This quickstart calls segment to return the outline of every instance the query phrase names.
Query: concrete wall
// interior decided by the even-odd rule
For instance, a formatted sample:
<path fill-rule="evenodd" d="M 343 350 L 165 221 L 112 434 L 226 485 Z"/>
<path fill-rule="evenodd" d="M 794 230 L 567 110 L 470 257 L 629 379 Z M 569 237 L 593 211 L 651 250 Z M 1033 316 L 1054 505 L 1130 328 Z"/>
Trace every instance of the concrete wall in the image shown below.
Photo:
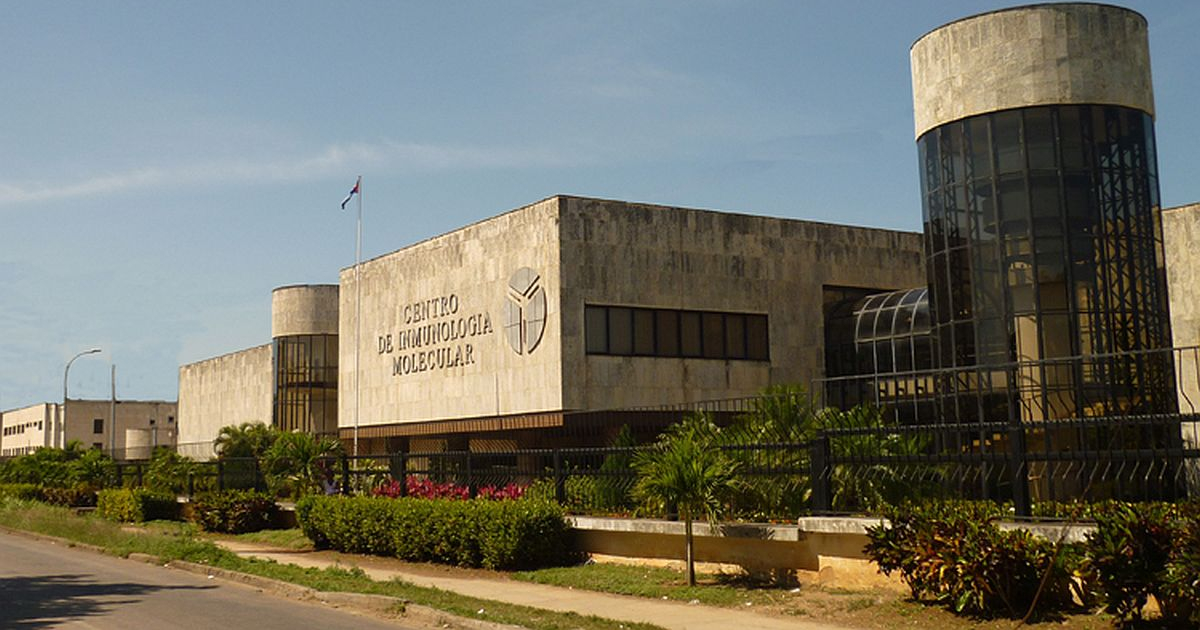
<path fill-rule="evenodd" d="M 335 285 L 296 285 L 276 288 L 272 293 L 272 338 L 290 335 L 338 334 L 338 295 L 339 287 Z"/>
<path fill-rule="evenodd" d="M 66 416 L 65 444 L 77 439 L 86 447 L 100 448 L 107 451 L 112 447 L 117 459 L 146 458 L 155 446 L 175 446 L 178 434 L 177 403 L 168 401 L 155 401 L 117 400 L 115 407 L 116 419 L 114 424 L 112 413 L 114 407 L 109 400 L 68 400 Z M 101 432 L 95 432 L 95 420 L 101 420 Z M 125 453 L 129 447 L 138 447 L 133 454 Z"/>
<path fill-rule="evenodd" d="M 738 214 L 562 196 L 562 341 L 564 406 L 569 409 L 601 409 L 686 402 L 752 395 L 769 384 L 801 383 L 805 385 L 824 373 L 823 285 L 897 289 L 924 285 L 920 234 Z M 768 314 L 771 362 L 585 355 L 584 304 L 594 304 Z"/>
<path fill-rule="evenodd" d="M 1200 351 L 1194 347 L 1200 346 L 1200 276 L 1197 272 L 1200 268 L 1200 203 L 1165 210 L 1162 214 L 1165 256 L 1173 343 L 1176 348 L 1191 348 L 1178 351 L 1176 369 L 1180 410 L 1184 413 L 1200 413 Z M 1200 447 L 1200 426 L 1196 423 L 1185 423 L 1182 429 L 1184 441 L 1190 448 Z M 1188 472 L 1192 488 L 1200 488 L 1200 466 L 1193 464 Z"/>
<path fill-rule="evenodd" d="M 56 421 L 58 405 L 51 403 L 41 403 L 0 413 L 0 425 L 3 429 L 0 433 L 0 456 L 13 456 L 27 454 L 41 447 L 52 445 L 51 438 Z"/>
<path fill-rule="evenodd" d="M 549 199 L 420 243 L 364 263 L 361 268 L 362 335 L 358 342 L 362 378 L 359 425 L 367 425 L 499 415 L 558 409 L 562 404 L 558 310 L 559 280 L 558 200 Z M 521 269 L 533 269 L 547 302 L 544 337 L 532 352 L 517 353 L 510 345 L 504 329 L 512 281 Z M 355 426 L 355 392 L 356 274 L 353 267 L 341 272 L 339 347 L 339 426 Z"/>
<path fill-rule="evenodd" d="M 1013 8 L 962 19 L 932 31 L 915 42 L 911 50 L 912 75 L 916 138 L 937 126 L 974 115 L 1006 109 L 1049 104 L 1103 104 L 1120 105 L 1154 113 L 1146 19 L 1138 13 L 1118 7 L 1092 4 L 1049 4 Z"/>
<path fill-rule="evenodd" d="M 213 456 L 211 444 L 222 427 L 247 422 L 271 423 L 273 396 L 272 347 L 268 344 L 182 366 L 179 375 L 178 439 L 180 452 L 193 457 L 205 458 Z"/>

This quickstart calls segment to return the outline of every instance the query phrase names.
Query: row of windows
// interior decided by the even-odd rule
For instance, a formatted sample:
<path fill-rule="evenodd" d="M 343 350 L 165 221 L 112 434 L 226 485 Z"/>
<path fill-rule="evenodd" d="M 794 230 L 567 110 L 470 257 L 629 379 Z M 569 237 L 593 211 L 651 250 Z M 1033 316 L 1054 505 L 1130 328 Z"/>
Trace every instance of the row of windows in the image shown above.
<path fill-rule="evenodd" d="M 7 436 L 10 435 L 22 434 L 27 430 L 41 430 L 43 422 L 39 421 L 37 422 L 32 422 L 3 428 L 3 435 Z"/>
<path fill-rule="evenodd" d="M 748 360 L 765 361 L 770 360 L 767 315 L 717 312 L 588 305 L 585 309 L 586 353 L 591 354 Z"/>

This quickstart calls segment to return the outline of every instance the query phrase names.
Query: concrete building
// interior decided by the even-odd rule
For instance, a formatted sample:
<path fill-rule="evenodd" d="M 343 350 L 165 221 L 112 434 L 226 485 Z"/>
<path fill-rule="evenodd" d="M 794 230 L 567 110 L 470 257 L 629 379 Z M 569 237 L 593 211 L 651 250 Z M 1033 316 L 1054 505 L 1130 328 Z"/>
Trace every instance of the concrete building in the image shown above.
<path fill-rule="evenodd" d="M 341 271 L 341 287 L 304 285 L 275 289 L 272 300 L 272 343 L 180 367 L 181 451 L 194 456 L 211 457 L 211 442 L 221 427 L 253 420 L 316 433 L 338 431 L 349 442 L 357 434 L 369 451 L 458 447 L 485 442 L 510 445 L 565 441 L 573 419 L 596 424 L 588 412 L 752 395 L 771 384 L 806 383 L 823 374 L 823 309 L 834 300 L 915 284 L 923 277 L 919 235 L 911 233 L 557 195 Z M 593 442 L 620 426 L 609 422 L 588 434 Z"/>
<path fill-rule="evenodd" d="M 1136 414 L 1193 411 L 1200 394 L 1180 384 L 1192 374 L 1170 347 L 1200 344 L 1196 282 L 1197 205 L 1163 213 L 1159 205 L 1147 23 L 1137 12 L 1097 3 L 1026 5 L 964 18 L 922 35 L 911 48 L 914 118 L 921 177 L 922 234 L 568 196 L 549 198 L 342 270 L 339 285 L 282 287 L 272 295 L 272 343 L 180 367 L 181 440 L 207 446 L 221 426 L 256 421 L 363 441 L 368 452 L 570 444 L 577 436 L 595 442 L 604 431 L 573 431 L 573 425 L 616 427 L 622 418 L 598 413 L 752 395 L 769 385 L 927 370 L 970 377 L 893 381 L 893 393 L 925 396 L 913 414 L 954 422 L 1013 417 L 1028 421 Z M 887 402 L 888 392 L 865 380 L 838 400 Z M 1047 432 L 1040 448 L 1075 448 Z"/>
<path fill-rule="evenodd" d="M 0 456 L 11 456 L 27 454 L 41 447 L 62 447 L 74 440 L 89 448 L 101 449 L 119 459 L 147 459 L 158 446 L 175 448 L 177 438 L 177 408 L 174 402 L 164 401 L 117 400 L 115 406 L 111 400 L 68 399 L 63 415 L 63 405 L 58 403 L 41 403 L 0 413 L 0 424 L 3 428 L 0 437 Z"/>
<path fill-rule="evenodd" d="M 826 304 L 845 296 L 914 285 L 923 278 L 918 234 L 596 199 L 556 196 L 363 263 L 358 282 L 353 267 L 341 272 L 339 418 L 342 437 L 352 439 L 357 416 L 359 439 L 372 439 L 371 450 L 405 449 L 407 438 L 422 439 L 421 448 L 440 448 L 474 438 L 505 439 L 508 445 L 532 445 L 583 418 L 580 412 L 661 405 L 753 395 L 767 385 L 805 383 L 823 374 L 823 312 Z M 361 335 L 356 366 L 354 336 L 360 324 Z M 363 319 L 355 318 L 360 299 Z"/>
<path fill-rule="evenodd" d="M 40 403 L 29 406 L 0 412 L 0 457 L 7 457 L 24 455 L 43 447 L 56 446 L 52 439 L 61 405 L 50 403 Z"/>
<path fill-rule="evenodd" d="M 250 422 L 270 424 L 286 430 L 300 430 L 316 433 L 336 432 L 338 292 L 337 285 L 294 285 L 273 290 L 271 307 L 272 343 L 181 366 L 179 374 L 180 452 L 201 459 L 213 456 L 212 443 L 222 427 Z"/>

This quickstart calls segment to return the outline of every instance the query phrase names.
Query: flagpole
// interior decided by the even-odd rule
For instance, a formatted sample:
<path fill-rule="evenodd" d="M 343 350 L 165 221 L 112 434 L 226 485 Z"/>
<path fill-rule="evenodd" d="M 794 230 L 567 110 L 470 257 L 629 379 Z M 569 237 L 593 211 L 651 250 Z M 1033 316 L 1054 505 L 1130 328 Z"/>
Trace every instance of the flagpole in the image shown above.
<path fill-rule="evenodd" d="M 355 395 L 354 418 L 353 447 L 353 456 L 358 457 L 360 388 L 361 380 L 361 373 L 359 367 L 359 360 L 361 340 L 361 282 L 360 278 L 361 256 L 363 194 L 360 174 L 356 183 L 358 202 L 358 209 L 356 243 L 355 277 L 356 297 L 355 311 L 356 315 L 355 338 L 354 342 L 355 348 Z"/>

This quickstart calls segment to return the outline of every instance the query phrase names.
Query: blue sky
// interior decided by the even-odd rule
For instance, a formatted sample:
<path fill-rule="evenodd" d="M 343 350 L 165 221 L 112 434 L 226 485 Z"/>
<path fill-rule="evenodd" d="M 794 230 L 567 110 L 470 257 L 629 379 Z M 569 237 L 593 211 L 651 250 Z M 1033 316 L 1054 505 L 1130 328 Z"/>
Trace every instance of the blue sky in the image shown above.
<path fill-rule="evenodd" d="M 337 207 L 359 173 L 365 177 L 364 258 L 378 255 L 557 193 L 582 195 L 910 230 L 921 228 L 907 49 L 916 38 L 945 22 L 1012 3 L 930 0 L 842 3 L 711 0 L 644 2 L 168 2 L 8 2 L 0 26 L 0 288 L 0 410 L 61 398 L 62 366 L 75 352 L 98 345 L 106 352 L 76 361 L 70 376 L 71 396 L 108 397 L 110 361 L 118 366 L 117 394 L 123 398 L 176 398 L 178 365 L 269 341 L 271 288 L 292 283 L 336 283 L 338 270 L 354 262 L 354 214 Z M 1198 87 L 1200 2 L 1159 0 L 1128 3 L 1149 18 L 1164 206 L 1200 201 Z"/>

